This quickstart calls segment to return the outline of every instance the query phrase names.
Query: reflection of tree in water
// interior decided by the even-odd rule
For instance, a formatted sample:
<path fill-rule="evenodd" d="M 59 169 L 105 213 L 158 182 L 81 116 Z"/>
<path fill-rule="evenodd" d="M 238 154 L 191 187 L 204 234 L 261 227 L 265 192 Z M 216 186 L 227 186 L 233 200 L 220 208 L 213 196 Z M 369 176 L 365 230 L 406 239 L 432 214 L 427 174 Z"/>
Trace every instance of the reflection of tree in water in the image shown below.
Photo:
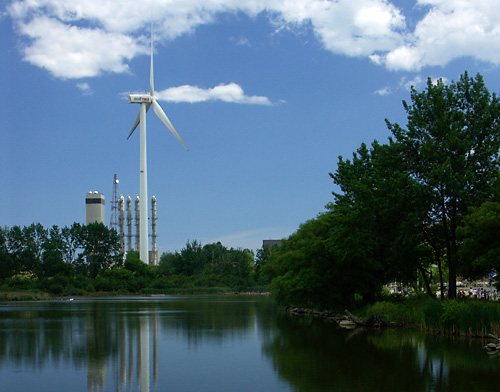
<path fill-rule="evenodd" d="M 359 330 L 349 331 L 339 329 L 335 326 L 326 324 L 320 320 L 301 317 L 282 316 L 277 319 L 278 332 L 273 340 L 267 343 L 263 350 L 272 363 L 279 376 L 299 391 L 402 391 L 408 392 L 417 391 L 490 391 L 497 390 L 498 362 L 489 361 L 484 352 L 475 345 L 471 345 L 464 341 L 459 344 L 440 337 L 429 336 L 423 331 L 394 330 L 376 331 Z M 475 366 L 469 367 L 473 361 L 477 361 Z"/>
<path fill-rule="evenodd" d="M 70 309 L 62 306 L 56 309 L 48 303 L 42 306 L 25 306 L 12 311 L 2 312 L 0 319 L 0 364 L 9 362 L 17 367 L 24 367 L 41 370 L 49 358 L 55 364 L 73 362 L 80 364 L 84 362 L 81 358 L 82 347 L 85 347 L 85 326 L 80 323 L 75 323 L 71 315 Z"/>
<path fill-rule="evenodd" d="M 163 317 L 160 322 L 162 329 L 177 330 L 184 335 L 190 348 L 202 346 L 207 343 L 221 345 L 226 341 L 240 339 L 254 332 L 256 319 L 261 320 L 266 314 L 270 314 L 269 308 L 276 308 L 271 299 L 261 298 L 253 302 L 250 296 L 234 297 L 217 296 L 213 297 L 208 296 L 201 299 L 197 297 L 183 299 L 174 303 L 172 310 L 181 312 L 177 317 L 174 313 L 171 317 Z"/>
<path fill-rule="evenodd" d="M 404 384 L 404 391 L 422 391 L 425 383 L 417 372 L 412 372 L 416 367 L 416 356 L 411 349 L 401 346 L 398 357 L 394 357 L 393 353 L 378 350 L 373 346 L 367 344 L 365 334 L 340 330 L 331 325 L 326 325 L 320 320 L 305 318 L 291 318 L 286 315 L 278 319 L 277 324 L 280 332 L 272 342 L 264 348 L 265 354 L 270 357 L 275 368 L 281 377 L 290 383 L 298 391 L 333 391 L 339 392 L 346 391 L 399 391 Z M 400 368 L 395 371 L 396 366 Z"/>
<path fill-rule="evenodd" d="M 42 369 L 60 363 L 64 366 L 87 370 L 87 386 L 89 391 L 101 391 L 112 381 L 117 391 L 140 385 L 142 390 L 149 390 L 149 374 L 156 383 L 158 375 L 158 351 L 157 338 L 159 333 L 175 332 L 181 334 L 191 348 L 207 344 L 219 344 L 244 337 L 256 331 L 260 334 L 271 335 L 274 327 L 275 306 L 272 301 L 262 297 L 255 301 L 250 297 L 219 297 L 190 297 L 168 300 L 143 299 L 135 301 L 131 299 L 94 300 L 86 301 L 38 303 L 32 306 L 20 304 L 12 307 L 13 311 L 0 311 L 0 369 L 5 362 L 20 368 Z"/>

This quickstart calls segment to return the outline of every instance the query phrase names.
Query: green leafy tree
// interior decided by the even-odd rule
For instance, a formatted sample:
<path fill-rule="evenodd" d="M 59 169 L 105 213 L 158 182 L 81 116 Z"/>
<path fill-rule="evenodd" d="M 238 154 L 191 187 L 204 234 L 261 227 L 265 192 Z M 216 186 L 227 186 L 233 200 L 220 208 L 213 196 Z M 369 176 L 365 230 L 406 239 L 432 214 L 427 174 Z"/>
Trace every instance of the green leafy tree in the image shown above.
<path fill-rule="evenodd" d="M 40 267 L 39 276 L 43 278 L 51 277 L 60 274 L 68 276 L 72 274 L 72 265 L 64 262 L 63 255 L 65 252 L 65 242 L 61 232 L 57 226 L 53 226 L 48 232 L 48 236 L 42 246 L 42 263 Z"/>
<path fill-rule="evenodd" d="M 66 263 L 73 264 L 78 258 L 79 253 L 83 252 L 85 245 L 85 231 L 84 226 L 79 223 L 75 222 L 69 227 L 65 227 L 61 230 L 61 234 L 64 242 L 62 246 L 63 254 L 63 258 Z"/>
<path fill-rule="evenodd" d="M 269 262 L 271 255 L 272 249 L 268 246 L 264 246 L 257 250 L 255 260 L 255 279 L 254 277 L 256 283 L 262 285 L 267 285 L 271 283 L 271 279 L 266 275 L 265 270 L 266 266 Z"/>
<path fill-rule="evenodd" d="M 14 275 L 15 271 L 15 264 L 12 256 L 9 252 L 8 246 L 9 230 L 6 226 L 5 228 L 0 227 L 0 279 L 4 279 L 9 278 Z"/>
<path fill-rule="evenodd" d="M 94 279 L 101 273 L 112 268 L 120 268 L 123 264 L 123 256 L 117 231 L 108 229 L 104 224 L 95 222 L 87 225 L 84 232 L 85 244 L 84 252 L 81 256 L 86 258 L 86 266 L 90 277 Z"/>
<path fill-rule="evenodd" d="M 421 232 L 422 220 L 429 204 L 425 189 L 404 171 L 404 163 L 399 152 L 399 146 L 391 140 L 386 146 L 374 141 L 369 149 L 364 143 L 353 155 L 352 160 L 345 160 L 340 156 L 337 171 L 330 176 L 341 189 L 341 193 L 334 193 L 335 202 L 326 207 L 335 212 L 335 233 L 340 251 L 339 259 L 351 259 L 351 263 L 359 264 L 360 276 L 366 271 L 373 275 L 372 284 L 368 280 L 364 285 L 364 297 L 373 299 L 381 284 L 395 280 L 409 282 L 415 280 L 417 269 L 426 277 L 425 283 L 428 293 L 432 294 L 427 276 L 431 262 L 422 250 L 422 244 L 425 240 Z"/>
<path fill-rule="evenodd" d="M 332 248 L 335 242 L 331 237 L 332 219 L 333 213 L 324 213 L 315 218 L 308 221 L 300 226 L 298 230 L 282 242 L 281 246 L 273 250 L 269 261 L 264 268 L 266 275 L 273 278 L 271 285 L 273 295 L 279 303 L 299 306 L 325 308 L 334 307 L 341 305 L 353 306 L 356 280 L 349 281 L 342 279 L 344 271 L 340 273 Z M 349 286 L 343 284 L 347 282 Z"/>
<path fill-rule="evenodd" d="M 444 243 L 449 276 L 449 287 L 448 296 L 453 299 L 456 295 L 456 279 L 459 266 L 457 229 L 468 212 L 469 207 L 478 206 L 491 195 L 493 183 L 498 176 L 498 154 L 500 146 L 500 104 L 495 94 L 491 95 L 485 86 L 483 79 L 479 74 L 473 79 L 465 73 L 458 82 L 453 82 L 448 86 L 440 79 L 434 84 L 429 77 L 426 90 L 419 93 L 414 87 L 411 91 L 411 104 L 403 102 L 408 118 L 407 129 L 386 120 L 388 126 L 400 146 L 407 172 L 420 184 L 426 188 L 431 204 L 424 222 L 425 226 L 439 225 Z"/>
<path fill-rule="evenodd" d="M 467 277 L 474 279 L 486 276 L 495 272 L 500 272 L 500 203 L 492 201 L 484 202 L 480 207 L 472 209 L 471 214 L 465 217 L 462 222 L 462 226 L 457 231 L 459 239 L 463 241 L 463 246 L 460 250 L 460 256 L 465 262 L 461 272 Z M 495 279 L 498 287 L 500 281 L 497 274 Z"/>

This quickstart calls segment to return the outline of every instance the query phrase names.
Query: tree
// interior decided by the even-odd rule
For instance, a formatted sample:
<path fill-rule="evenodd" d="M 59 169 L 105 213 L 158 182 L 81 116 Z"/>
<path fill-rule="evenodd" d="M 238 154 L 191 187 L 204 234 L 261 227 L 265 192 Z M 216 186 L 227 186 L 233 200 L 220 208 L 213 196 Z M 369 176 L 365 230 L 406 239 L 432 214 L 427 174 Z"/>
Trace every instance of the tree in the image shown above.
<path fill-rule="evenodd" d="M 85 244 L 85 248 L 82 257 L 86 257 L 86 264 L 90 277 L 94 279 L 101 273 L 109 269 L 122 267 L 123 261 L 123 255 L 121 252 L 121 248 L 118 233 L 113 229 L 109 229 L 102 223 L 93 222 L 87 225 L 84 232 Z"/>
<path fill-rule="evenodd" d="M 298 306 L 328 308 L 345 302 L 340 297 L 348 292 L 338 287 L 339 280 L 335 273 L 335 262 L 329 249 L 329 234 L 331 226 L 330 221 L 331 214 L 327 213 L 318 215 L 318 217 L 300 225 L 299 229 L 287 239 L 283 240 L 282 245 L 272 251 L 269 262 L 264 267 L 265 274 L 273 279 L 271 285 L 273 295 L 279 303 Z M 351 298 L 354 300 L 354 290 Z"/>
<path fill-rule="evenodd" d="M 69 227 L 65 227 L 60 231 L 64 241 L 63 248 L 64 253 L 63 256 L 64 261 L 71 264 L 75 262 L 78 258 L 78 251 L 83 251 L 85 243 L 85 232 L 84 227 L 79 223 L 75 222 Z"/>
<path fill-rule="evenodd" d="M 330 175 L 334 181 L 341 189 L 341 193 L 334 193 L 335 202 L 326 207 L 335 212 L 335 237 L 338 241 L 337 248 L 341 249 L 338 257 L 346 260 L 350 258 L 352 263 L 357 263 L 360 276 L 367 272 L 374 277 L 363 285 L 364 297 L 373 299 L 381 284 L 396 280 L 410 282 L 415 279 L 417 269 L 421 271 L 423 276 L 427 277 L 430 263 L 428 257 L 423 257 L 421 245 L 424 240 L 420 232 L 421 218 L 428 205 L 422 186 L 412 179 L 404 170 L 404 164 L 399 153 L 397 144 L 391 141 L 386 146 L 374 141 L 370 149 L 363 143 L 350 160 L 339 159 L 337 171 Z M 432 295 L 428 278 L 424 281 L 428 292 Z"/>
<path fill-rule="evenodd" d="M 463 219 L 462 226 L 458 228 L 457 232 L 459 239 L 463 241 L 463 246 L 460 250 L 460 256 L 465 261 L 461 272 L 468 278 L 476 279 L 500 271 L 500 203 L 492 201 L 487 201 L 479 207 L 472 209 L 470 214 Z M 497 273 L 495 280 L 498 286 L 500 281 Z"/>
<path fill-rule="evenodd" d="M 41 278 L 45 278 L 54 276 L 58 274 L 67 275 L 71 275 L 72 271 L 72 265 L 64 262 L 63 257 L 65 250 L 65 242 L 61 232 L 57 226 L 53 226 L 48 232 L 48 236 L 42 246 L 43 253 L 42 256 L 42 263 L 40 267 L 39 276 Z"/>
<path fill-rule="evenodd" d="M 4 228 L 0 227 L 0 279 L 5 279 L 10 277 L 14 275 L 15 271 L 15 266 L 13 258 L 9 252 L 8 246 L 9 230 L 8 228 Z"/>
<path fill-rule="evenodd" d="M 411 104 L 403 102 L 408 118 L 407 130 L 386 120 L 387 125 L 399 145 L 409 175 L 426 189 L 431 204 L 423 222 L 423 228 L 439 225 L 445 245 L 446 260 L 449 271 L 449 298 L 455 298 L 457 272 L 459 267 L 457 229 L 468 212 L 469 207 L 478 206 L 491 195 L 492 185 L 498 176 L 498 154 L 500 146 L 500 103 L 495 94 L 491 95 L 486 88 L 483 79 L 479 74 L 473 79 L 466 72 L 457 83 L 453 82 L 447 87 L 441 78 L 435 85 L 429 77 L 426 90 L 418 93 L 412 86 L 411 95 Z"/>
<path fill-rule="evenodd" d="M 261 248 L 257 250 L 255 260 L 255 282 L 258 284 L 268 285 L 271 281 L 265 272 L 266 267 L 265 267 L 268 263 L 270 259 L 271 253 L 272 251 L 270 247 L 266 245 Z M 278 247 L 277 245 L 274 246 Z"/>

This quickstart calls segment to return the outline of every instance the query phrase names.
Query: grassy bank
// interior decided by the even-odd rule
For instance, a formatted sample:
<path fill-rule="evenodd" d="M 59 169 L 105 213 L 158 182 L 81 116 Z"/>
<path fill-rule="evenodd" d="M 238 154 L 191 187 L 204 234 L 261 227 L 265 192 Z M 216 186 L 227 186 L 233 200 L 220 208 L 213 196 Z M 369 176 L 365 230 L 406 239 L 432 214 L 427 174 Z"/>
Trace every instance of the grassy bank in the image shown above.
<path fill-rule="evenodd" d="M 0 301 L 30 301 L 49 300 L 53 298 L 49 293 L 43 292 L 19 291 L 15 292 L 0 292 Z"/>
<path fill-rule="evenodd" d="M 500 335 L 500 303 L 491 301 L 472 299 L 448 300 L 434 300 L 424 297 L 407 297 L 394 300 L 380 301 L 363 309 L 358 313 L 360 317 L 367 318 L 373 315 L 383 315 L 384 321 L 393 322 L 407 326 L 419 326 L 435 332 L 468 336 L 485 336 L 489 333 Z"/>

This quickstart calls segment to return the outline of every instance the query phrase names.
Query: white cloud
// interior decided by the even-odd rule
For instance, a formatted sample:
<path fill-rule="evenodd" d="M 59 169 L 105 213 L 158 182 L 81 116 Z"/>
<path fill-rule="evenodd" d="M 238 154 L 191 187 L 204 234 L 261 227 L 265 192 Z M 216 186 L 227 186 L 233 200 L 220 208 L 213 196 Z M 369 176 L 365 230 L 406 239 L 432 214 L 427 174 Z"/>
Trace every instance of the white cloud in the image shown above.
<path fill-rule="evenodd" d="M 415 89 L 420 90 L 420 88 L 424 85 L 425 81 L 420 75 L 416 75 L 413 79 L 408 80 L 407 76 L 400 79 L 399 86 L 402 88 L 407 91 L 411 91 L 411 87 L 415 87 Z"/>
<path fill-rule="evenodd" d="M 128 65 L 124 62 L 141 53 L 149 53 L 149 48 L 138 45 L 131 37 L 118 33 L 108 33 L 102 30 L 76 27 L 64 24 L 60 21 L 43 16 L 32 20 L 25 24 L 21 25 L 21 32 L 30 38 L 30 42 L 24 49 L 24 60 L 47 70 L 55 76 L 64 79 L 93 77 L 105 72 L 121 73 L 129 71 Z"/>
<path fill-rule="evenodd" d="M 390 95 L 391 93 L 391 91 L 389 87 L 385 87 L 375 91 L 374 94 L 384 96 Z"/>
<path fill-rule="evenodd" d="M 156 40 L 173 39 L 181 35 L 193 33 L 198 26 L 216 22 L 223 13 L 265 15 L 278 31 L 299 32 L 310 28 L 326 50 L 337 54 L 370 58 L 374 63 L 392 70 L 417 71 L 426 66 L 445 65 L 454 59 L 467 56 L 495 64 L 500 64 L 500 8 L 497 0 L 417 0 L 415 5 L 423 10 L 423 17 L 416 21 L 414 31 L 408 31 L 405 16 L 395 3 L 388 0 L 138 0 L 121 0 L 119 5 L 113 0 L 13 0 L 7 10 L 23 38 L 29 38 L 24 47 L 24 59 L 35 65 L 46 69 L 58 78 L 78 78 L 98 75 L 104 72 L 127 72 L 127 61 L 136 56 L 146 52 L 151 18 L 155 26 Z"/>
<path fill-rule="evenodd" d="M 248 38 L 244 37 L 234 38 L 236 37 L 232 37 L 231 36 L 230 41 L 235 42 L 236 45 L 239 46 L 246 46 L 251 47 L 251 44 Z"/>
<path fill-rule="evenodd" d="M 77 83 L 76 87 L 82 91 L 83 95 L 92 95 L 93 93 L 93 92 L 89 84 L 85 82 L 86 83 Z"/>
<path fill-rule="evenodd" d="M 193 103 L 211 101 L 219 101 L 246 104 L 271 105 L 271 103 L 267 97 L 257 96 L 247 96 L 239 85 L 235 83 L 231 83 L 229 84 L 222 84 L 212 88 L 204 89 L 194 86 L 184 85 L 182 86 L 169 88 L 155 93 L 158 99 L 173 102 L 186 102 Z"/>
<path fill-rule="evenodd" d="M 428 78 L 423 78 L 419 75 L 417 75 L 411 79 L 404 77 L 400 78 L 399 87 L 409 92 L 413 86 L 416 90 L 420 90 L 426 86 Z M 435 86 L 440 78 L 445 84 L 449 84 L 449 80 L 445 77 L 431 77 L 431 81 Z"/>
<path fill-rule="evenodd" d="M 497 0 L 419 0 L 418 5 L 425 7 L 430 7 L 423 19 L 418 22 L 412 35 L 408 37 L 406 43 L 393 50 L 389 51 L 385 57 L 385 63 L 388 68 L 394 70 L 419 70 L 425 66 L 443 66 L 457 58 L 468 56 L 497 65 L 500 64 L 500 8 Z"/>

